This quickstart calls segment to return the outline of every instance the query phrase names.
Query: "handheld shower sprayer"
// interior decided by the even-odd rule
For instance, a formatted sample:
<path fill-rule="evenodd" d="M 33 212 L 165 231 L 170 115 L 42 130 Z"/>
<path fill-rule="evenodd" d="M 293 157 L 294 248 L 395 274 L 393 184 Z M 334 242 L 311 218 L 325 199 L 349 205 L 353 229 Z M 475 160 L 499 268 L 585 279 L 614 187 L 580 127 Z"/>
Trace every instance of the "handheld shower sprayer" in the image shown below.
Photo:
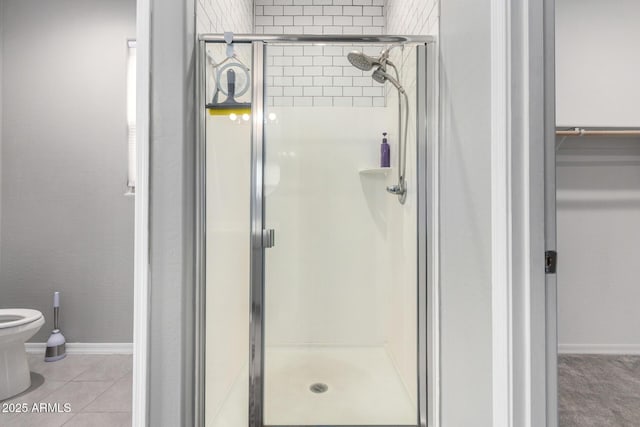
<path fill-rule="evenodd" d="M 383 84 L 388 80 L 399 92 L 403 94 L 405 93 L 404 89 L 398 81 L 384 70 L 382 66 L 381 66 L 372 73 L 372 78 L 377 82 Z"/>
<path fill-rule="evenodd" d="M 397 195 L 401 204 L 405 203 L 407 191 L 406 186 L 406 158 L 407 146 L 406 137 L 408 130 L 408 112 L 409 104 L 407 95 L 399 80 L 399 73 L 395 65 L 389 58 L 389 54 L 392 49 L 402 45 L 396 44 L 383 50 L 378 57 L 373 57 L 365 54 L 359 51 L 352 51 L 347 56 L 348 61 L 355 67 L 363 71 L 369 71 L 376 67 L 371 76 L 373 80 L 381 84 L 389 82 L 398 90 L 398 123 L 399 135 L 398 158 L 398 184 L 387 187 L 387 191 L 392 194 Z M 404 98 L 405 109 L 404 114 L 404 130 L 402 126 L 403 119 L 402 98 Z M 387 66 L 391 67 L 394 71 L 395 77 L 387 73 Z"/>

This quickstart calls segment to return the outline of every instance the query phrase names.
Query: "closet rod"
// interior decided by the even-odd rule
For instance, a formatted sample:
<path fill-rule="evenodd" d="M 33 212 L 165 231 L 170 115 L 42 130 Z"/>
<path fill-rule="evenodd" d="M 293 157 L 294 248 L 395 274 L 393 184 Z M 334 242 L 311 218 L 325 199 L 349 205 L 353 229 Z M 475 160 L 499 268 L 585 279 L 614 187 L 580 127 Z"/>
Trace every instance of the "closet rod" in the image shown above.
<path fill-rule="evenodd" d="M 556 130 L 556 135 L 561 136 L 640 136 L 640 129 L 595 129 L 573 128 L 575 129 L 563 130 Z"/>

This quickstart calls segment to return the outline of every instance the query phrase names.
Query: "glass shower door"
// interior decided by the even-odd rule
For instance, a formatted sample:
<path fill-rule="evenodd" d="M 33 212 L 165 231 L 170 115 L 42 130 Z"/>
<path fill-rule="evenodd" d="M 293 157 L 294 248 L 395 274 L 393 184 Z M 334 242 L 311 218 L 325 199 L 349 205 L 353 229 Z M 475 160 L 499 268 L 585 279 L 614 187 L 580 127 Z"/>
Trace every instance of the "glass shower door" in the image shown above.
<path fill-rule="evenodd" d="M 250 205 L 252 190 L 252 132 L 251 111 L 245 106 L 251 102 L 253 87 L 247 64 L 252 65 L 251 44 L 235 45 L 235 57 L 227 60 L 226 43 L 208 43 L 200 54 L 205 60 L 203 111 L 202 119 L 205 129 L 203 144 L 205 171 L 205 253 L 206 277 L 204 297 L 206 304 L 203 329 L 206 335 L 205 354 L 204 414 L 206 427 L 246 427 L 249 423 L 249 390 L 250 314 L 251 272 Z"/>
<path fill-rule="evenodd" d="M 402 65 L 400 79 L 409 94 L 409 122 L 407 140 L 407 201 L 403 204 L 385 189 L 397 183 L 398 134 L 398 91 L 390 84 L 383 85 L 373 80 L 371 73 L 354 68 L 347 60 L 347 54 L 355 49 L 375 58 L 387 46 L 380 44 L 355 45 L 337 44 L 288 44 L 268 43 L 264 52 L 264 121 L 262 177 L 263 228 L 272 231 L 262 235 L 273 239 L 264 252 L 262 335 L 262 399 L 263 423 L 267 426 L 418 426 L 418 283 L 416 97 L 416 47 L 408 45 L 391 51 L 391 60 Z M 385 131 L 391 145 L 391 167 L 380 167 L 380 144 Z"/>
<path fill-rule="evenodd" d="M 383 37 L 401 42 L 400 46 L 371 42 L 368 36 L 357 44 L 333 43 L 319 35 L 316 43 L 303 43 L 296 37 L 281 39 L 241 36 L 230 48 L 221 36 L 201 44 L 202 124 L 200 146 L 203 194 L 199 195 L 203 216 L 202 250 L 204 255 L 201 325 L 203 340 L 203 419 L 206 427 L 363 426 L 426 427 L 427 352 L 426 305 L 426 157 L 425 46 L 399 37 Z M 381 166 L 381 140 L 386 132 L 391 154 L 391 166 Z M 387 190 L 396 187 L 401 173 L 407 183 L 405 199 Z M 358 50 L 356 68 L 346 56 Z M 400 129 L 406 136 L 405 150 L 400 149 Z M 406 153 L 406 173 L 398 161 Z M 399 68 L 396 76 L 391 62 Z"/>

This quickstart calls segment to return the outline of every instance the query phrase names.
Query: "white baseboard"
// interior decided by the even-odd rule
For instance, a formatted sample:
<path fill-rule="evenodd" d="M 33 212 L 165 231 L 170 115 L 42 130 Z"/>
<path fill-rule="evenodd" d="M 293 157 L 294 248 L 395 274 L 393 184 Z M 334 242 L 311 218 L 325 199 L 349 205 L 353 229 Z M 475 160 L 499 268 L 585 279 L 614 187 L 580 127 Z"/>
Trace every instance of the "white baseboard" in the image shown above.
<path fill-rule="evenodd" d="M 623 355 L 640 355 L 640 344 L 558 344 L 558 354 L 600 354 Z"/>
<path fill-rule="evenodd" d="M 133 354 L 133 343 L 66 343 L 66 350 L 67 354 L 92 354 L 96 355 L 101 354 Z M 30 354 L 44 354 L 46 347 L 46 343 L 25 343 L 26 352 Z"/>

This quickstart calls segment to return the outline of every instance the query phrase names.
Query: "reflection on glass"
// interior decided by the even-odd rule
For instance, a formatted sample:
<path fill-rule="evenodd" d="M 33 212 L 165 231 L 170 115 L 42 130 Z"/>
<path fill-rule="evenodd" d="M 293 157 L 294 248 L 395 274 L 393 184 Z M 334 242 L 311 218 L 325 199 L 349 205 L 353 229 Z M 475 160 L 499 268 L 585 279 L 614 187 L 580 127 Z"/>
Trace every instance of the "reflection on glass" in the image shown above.
<path fill-rule="evenodd" d="M 205 426 L 210 427 L 248 426 L 249 290 L 249 263 L 250 247 L 249 242 L 251 130 L 250 122 L 240 119 L 244 113 L 236 106 L 223 109 L 228 95 L 234 90 L 221 89 L 228 83 L 225 77 L 220 84 L 220 75 L 224 76 L 214 64 L 221 63 L 227 58 L 224 45 L 209 44 L 206 49 L 210 59 L 206 69 L 208 105 L 223 105 L 218 109 L 208 109 L 206 120 L 206 298 Z M 250 46 L 235 46 L 236 55 L 248 64 L 251 54 Z M 251 98 L 251 90 L 236 93 L 234 100 L 237 104 L 247 104 Z"/>
<path fill-rule="evenodd" d="M 384 92 L 384 87 L 346 62 L 346 53 L 363 47 L 332 45 L 304 45 L 298 50 L 315 54 L 310 60 L 296 59 L 301 64 L 323 63 L 315 55 L 327 55 L 330 64 L 341 64 L 341 77 L 348 69 L 352 76 L 315 80 L 321 87 L 297 89 L 278 86 L 289 82 L 275 77 L 287 67 L 267 66 L 266 87 L 265 160 L 266 170 L 278 170 L 278 183 L 267 193 L 265 203 L 265 227 L 276 231 L 276 245 L 265 253 L 265 383 L 264 412 L 266 425 L 417 425 L 417 303 L 415 155 L 415 131 L 407 140 L 413 142 L 407 152 L 407 175 L 409 194 L 404 205 L 399 204 L 396 196 L 387 193 L 386 187 L 395 184 L 396 175 L 359 175 L 359 169 L 380 165 L 380 134 L 388 132 L 393 156 L 397 156 L 399 128 L 397 91 Z M 267 64 L 288 63 L 284 49 L 267 47 Z M 414 52 L 402 61 L 403 50 L 394 50 L 392 59 L 409 69 L 415 55 L 415 49 L 404 48 Z M 320 71 L 312 65 L 300 67 L 303 75 Z M 369 46 L 367 50 L 380 52 L 385 46 Z M 379 97 L 387 101 L 374 107 L 373 99 Z M 324 95 L 306 99 L 305 93 Z M 409 126 L 416 127 L 414 111 Z M 285 97 L 285 91 L 299 96 Z"/>

